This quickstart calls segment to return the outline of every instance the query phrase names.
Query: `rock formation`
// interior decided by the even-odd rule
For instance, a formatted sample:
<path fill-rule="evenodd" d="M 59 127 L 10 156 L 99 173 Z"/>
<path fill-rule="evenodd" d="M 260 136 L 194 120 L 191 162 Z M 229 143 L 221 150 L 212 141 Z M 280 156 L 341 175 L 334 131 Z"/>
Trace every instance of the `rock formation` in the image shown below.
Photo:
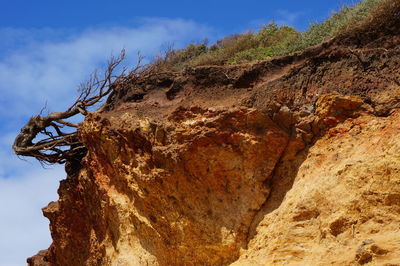
<path fill-rule="evenodd" d="M 250 64 L 231 66 L 209 66 L 187 69 L 181 73 L 159 73 L 134 82 L 123 81 L 107 111 L 89 114 L 79 128 L 79 135 L 89 153 L 60 186 L 60 199 L 42 210 L 49 220 L 53 241 L 51 248 L 28 260 L 31 265 L 317 265 L 398 265 L 400 261 L 400 52 L 400 21 L 395 19 L 379 29 L 368 27 L 348 33 L 298 54 Z"/>

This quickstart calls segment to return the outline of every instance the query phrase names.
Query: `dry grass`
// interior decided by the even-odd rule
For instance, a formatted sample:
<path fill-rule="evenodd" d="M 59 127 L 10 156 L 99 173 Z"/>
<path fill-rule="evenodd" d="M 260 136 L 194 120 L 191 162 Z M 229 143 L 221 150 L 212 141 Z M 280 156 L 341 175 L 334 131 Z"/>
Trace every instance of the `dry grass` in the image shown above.
<path fill-rule="evenodd" d="M 364 0 L 353 6 L 346 6 L 321 23 L 312 23 L 307 31 L 303 32 L 298 32 L 293 28 L 286 26 L 279 26 L 274 23 L 270 23 L 266 25 L 259 31 L 255 33 L 250 31 L 246 33 L 230 35 L 210 46 L 205 43 L 197 44 L 191 44 L 184 49 L 167 51 L 164 56 L 158 58 L 153 63 L 165 71 L 179 71 L 187 67 L 206 65 L 215 65 L 234 64 L 268 59 L 277 56 L 287 55 L 302 51 L 308 47 L 315 45 L 332 38 L 336 36 L 340 36 L 345 39 L 347 37 L 356 36 L 358 32 L 363 32 L 367 29 L 373 32 L 379 31 L 384 25 L 386 29 L 390 25 L 398 25 L 400 10 L 400 0 Z"/>

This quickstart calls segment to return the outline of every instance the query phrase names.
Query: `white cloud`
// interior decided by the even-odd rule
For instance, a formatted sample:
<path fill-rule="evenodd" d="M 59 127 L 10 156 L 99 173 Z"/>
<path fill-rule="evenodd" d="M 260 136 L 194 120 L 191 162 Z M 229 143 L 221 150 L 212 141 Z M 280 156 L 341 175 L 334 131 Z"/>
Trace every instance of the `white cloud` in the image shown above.
<path fill-rule="evenodd" d="M 285 25 L 293 27 L 296 27 L 296 23 L 303 13 L 301 12 L 294 12 L 287 10 L 278 10 L 277 13 L 277 18 L 276 22 L 277 24 L 282 26 Z"/>
<path fill-rule="evenodd" d="M 6 42 L 13 43 L 19 43 L 11 38 L 20 38 L 25 45 L 0 57 L 0 90 L 8 102 L 1 101 L 0 116 L 5 116 L 16 111 L 24 115 L 31 114 L 33 105 L 37 110 L 47 100 L 51 108 L 66 106 L 72 101 L 78 85 L 98 66 L 105 62 L 112 53 L 118 54 L 121 49 L 125 48 L 129 57 L 128 62 L 132 64 L 138 50 L 145 55 L 153 55 L 158 52 L 162 44 L 169 43 L 174 43 L 179 46 L 188 41 L 204 38 L 210 31 L 207 27 L 199 25 L 193 22 L 177 19 L 167 19 L 153 18 L 149 19 L 142 19 L 140 25 L 136 27 L 117 27 L 97 29 L 87 29 L 79 33 L 72 34 L 68 33 L 65 39 L 59 38 L 53 42 L 47 39 L 40 42 L 29 34 L 39 34 L 37 29 L 31 33 L 25 30 L 15 29 L 16 33 L 12 35 L 12 29 L 0 31 L 0 37 L 3 32 Z M 51 32 L 48 28 L 44 32 Z"/>
<path fill-rule="evenodd" d="M 47 219 L 42 216 L 41 209 L 49 202 L 57 199 L 56 193 L 59 179 L 64 178 L 62 166 L 49 170 L 42 169 L 38 162 L 33 160 L 23 161 L 11 153 L 11 145 L 21 126 L 32 115 L 38 114 L 47 100 L 49 111 L 62 111 L 74 100 L 77 86 L 97 67 L 102 66 L 112 53 L 117 54 L 122 48 L 126 49 L 128 56 L 127 64 L 133 64 L 138 50 L 145 56 L 156 54 L 164 43 L 174 43 L 178 47 L 192 41 L 200 40 L 211 34 L 210 29 L 192 22 L 178 19 L 143 18 L 138 25 L 132 26 L 86 29 L 79 32 L 72 30 L 42 29 L 26 29 L 0 28 L 0 37 L 2 41 L 0 47 L 0 154 L 0 266 L 24 265 L 26 258 L 49 246 L 50 238 Z"/>
<path fill-rule="evenodd" d="M 57 190 L 59 179 L 66 177 L 61 167 L 46 170 L 37 168 L 34 170 L 25 168 L 25 173 L 21 175 L 13 176 L 9 178 L 4 178 L 0 176 L 0 211 L 1 215 L 0 224 L 0 266 L 21 265 L 26 265 L 26 258 L 35 254 L 41 249 L 47 249 L 51 241 L 47 220 L 41 215 L 41 208 L 45 206 L 51 201 L 57 200 Z"/>

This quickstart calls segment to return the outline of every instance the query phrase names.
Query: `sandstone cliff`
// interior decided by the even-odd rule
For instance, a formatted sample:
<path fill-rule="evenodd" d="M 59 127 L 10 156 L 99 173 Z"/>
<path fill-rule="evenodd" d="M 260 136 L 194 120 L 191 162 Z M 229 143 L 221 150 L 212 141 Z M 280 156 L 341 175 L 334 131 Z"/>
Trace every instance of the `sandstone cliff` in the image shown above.
<path fill-rule="evenodd" d="M 349 265 L 365 264 L 376 265 L 398 265 L 400 261 L 400 35 L 400 19 L 396 17 L 385 23 L 350 31 L 324 44 L 310 48 L 302 53 L 251 64 L 231 66 L 209 66 L 187 69 L 181 73 L 161 73 L 138 80 L 121 83 L 108 111 L 89 114 L 79 128 L 79 134 L 89 153 L 61 185 L 59 191 L 60 198 L 43 209 L 44 215 L 49 218 L 53 242 L 50 248 L 29 260 L 31 265 Z"/>

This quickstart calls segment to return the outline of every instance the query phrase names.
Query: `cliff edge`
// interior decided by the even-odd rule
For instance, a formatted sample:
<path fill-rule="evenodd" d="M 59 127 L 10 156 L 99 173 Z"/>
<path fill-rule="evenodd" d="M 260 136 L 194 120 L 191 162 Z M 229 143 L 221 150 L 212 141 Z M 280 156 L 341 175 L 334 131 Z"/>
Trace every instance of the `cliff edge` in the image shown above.
<path fill-rule="evenodd" d="M 53 242 L 50 248 L 29 259 L 29 265 L 315 265 L 398 265 L 400 261 L 400 110 L 400 20 L 398 11 L 389 19 L 378 16 L 367 25 L 343 33 L 329 41 L 296 54 L 253 63 L 229 66 L 207 66 L 188 68 L 181 72 L 168 72 L 120 82 L 108 110 L 88 114 L 77 133 L 89 152 L 61 184 L 59 190 L 60 199 L 43 208 L 44 215 L 49 219 Z"/>

